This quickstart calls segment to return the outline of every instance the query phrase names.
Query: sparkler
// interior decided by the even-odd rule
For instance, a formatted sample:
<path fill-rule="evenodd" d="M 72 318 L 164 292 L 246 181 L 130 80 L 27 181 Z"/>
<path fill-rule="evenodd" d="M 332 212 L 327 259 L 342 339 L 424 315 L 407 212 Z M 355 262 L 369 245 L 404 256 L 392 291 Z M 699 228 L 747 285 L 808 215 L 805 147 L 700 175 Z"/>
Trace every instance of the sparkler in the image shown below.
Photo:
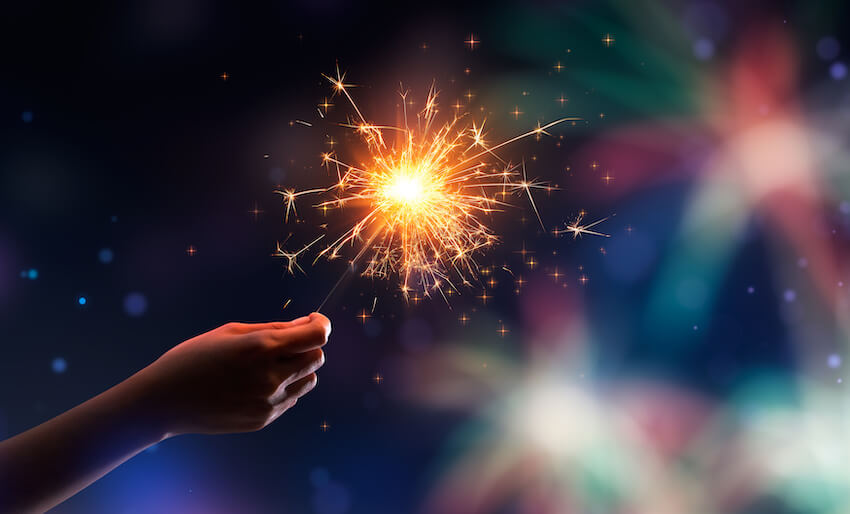
<path fill-rule="evenodd" d="M 405 300 L 411 291 L 420 291 L 427 297 L 436 291 L 445 299 L 445 290 L 457 291 L 457 283 L 468 286 L 477 274 L 476 254 L 493 245 L 499 238 L 485 221 L 490 214 L 507 206 L 510 196 L 526 196 L 542 227 L 543 223 L 532 196 L 532 190 L 551 189 L 546 183 L 527 179 L 524 163 L 515 165 L 499 157 L 495 151 L 529 136 L 549 135 L 547 130 L 556 125 L 581 118 L 562 118 L 496 144 L 487 142 L 484 122 L 466 122 L 466 114 L 457 114 L 445 124 L 439 126 L 436 119 L 438 94 L 432 84 L 423 109 L 409 120 L 407 110 L 407 91 L 399 92 L 404 110 L 403 126 L 377 125 L 367 120 L 349 93 L 351 86 L 337 68 L 336 77 L 322 75 L 333 85 L 334 95 L 345 97 L 355 114 L 344 126 L 354 130 L 366 144 L 371 162 L 357 166 L 344 163 L 333 151 L 323 155 L 323 165 L 338 178 L 330 187 L 302 191 L 279 190 L 285 201 L 285 219 L 296 214 L 296 199 L 306 195 L 331 196 L 313 206 L 326 210 L 350 206 L 363 210 L 357 221 L 317 254 L 314 263 L 320 258 L 335 259 L 340 257 L 345 247 L 355 248 L 356 255 L 350 260 L 350 270 L 364 258 L 362 275 L 383 280 L 398 275 Z M 288 259 L 287 271 L 301 270 L 296 258 L 319 241 L 321 237 L 295 252 L 287 252 L 279 244 L 276 255 Z"/>

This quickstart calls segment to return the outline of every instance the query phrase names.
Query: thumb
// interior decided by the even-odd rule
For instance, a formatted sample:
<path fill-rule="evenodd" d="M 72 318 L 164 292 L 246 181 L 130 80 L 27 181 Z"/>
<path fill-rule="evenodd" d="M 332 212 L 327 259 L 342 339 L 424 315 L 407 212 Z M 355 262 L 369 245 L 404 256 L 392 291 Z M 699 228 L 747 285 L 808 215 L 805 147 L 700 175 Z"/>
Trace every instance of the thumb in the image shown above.
<path fill-rule="evenodd" d="M 331 324 L 327 317 L 317 313 L 312 313 L 309 317 L 309 322 L 278 330 L 263 331 L 262 335 L 267 336 L 276 344 L 281 354 L 293 354 L 306 352 L 324 346 L 331 331 Z"/>

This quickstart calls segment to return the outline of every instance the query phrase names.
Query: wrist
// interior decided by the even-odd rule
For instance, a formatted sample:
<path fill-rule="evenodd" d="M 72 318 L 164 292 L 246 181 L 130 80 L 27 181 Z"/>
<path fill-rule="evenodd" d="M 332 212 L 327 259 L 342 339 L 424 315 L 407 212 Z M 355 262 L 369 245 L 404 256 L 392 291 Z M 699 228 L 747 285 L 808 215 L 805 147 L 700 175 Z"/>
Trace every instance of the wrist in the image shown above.
<path fill-rule="evenodd" d="M 153 445 L 175 435 L 173 417 L 168 410 L 165 395 L 160 392 L 155 382 L 145 368 L 135 374 L 117 386 L 119 396 L 123 398 L 132 422 L 137 426 L 143 437 Z"/>

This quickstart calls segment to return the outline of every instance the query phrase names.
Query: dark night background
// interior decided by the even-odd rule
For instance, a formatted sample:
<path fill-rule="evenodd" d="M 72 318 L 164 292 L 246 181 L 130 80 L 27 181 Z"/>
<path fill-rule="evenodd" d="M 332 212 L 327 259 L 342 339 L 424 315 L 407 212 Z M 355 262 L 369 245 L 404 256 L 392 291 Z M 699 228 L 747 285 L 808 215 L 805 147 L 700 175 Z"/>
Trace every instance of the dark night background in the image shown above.
<path fill-rule="evenodd" d="M 136 0 L 87 5 L 33 1 L 4 5 L 0 35 L 0 439 L 34 426 L 123 380 L 179 342 L 226 322 L 294 318 L 315 309 L 345 267 L 323 261 L 292 277 L 271 252 L 291 231 L 298 241 L 309 241 L 309 227 L 285 225 L 277 185 L 302 188 L 315 182 L 329 129 L 292 124 L 294 119 L 317 121 L 316 105 L 332 92 L 320 74 L 345 69 L 363 110 L 388 119 L 399 80 L 421 95 L 433 79 L 444 92 L 446 105 L 470 88 L 487 108 L 494 138 L 507 137 L 562 115 L 585 117 L 588 122 L 555 131 L 555 138 L 518 143 L 510 158 L 535 157 L 528 169 L 562 189 L 540 199 L 541 213 L 554 227 L 587 210 L 589 220 L 617 214 L 599 228 L 611 238 L 556 238 L 538 229 L 528 211 L 494 218 L 505 243 L 483 258 L 484 264 L 524 269 L 529 283 L 518 295 L 505 275 L 485 305 L 471 296 L 404 305 L 388 285 L 349 279 L 324 310 L 335 326 L 317 389 L 270 427 L 257 433 L 222 436 L 180 436 L 146 451 L 56 509 L 60 512 L 243 512 L 388 513 L 432 511 L 435 485 L 455 478 L 444 471 L 462 452 L 456 434 L 476 429 L 485 402 L 522 380 L 523 371 L 505 371 L 481 390 L 467 375 L 417 374 L 418 362 L 440 368 L 439 352 L 456 347 L 498 356 L 515 368 L 548 352 L 541 323 L 579 317 L 588 342 L 566 374 L 593 382 L 589 388 L 604 406 L 611 389 L 640 390 L 647 382 L 662 384 L 666 393 L 649 399 L 666 405 L 671 394 L 690 406 L 661 416 L 678 435 L 677 419 L 699 409 L 702 430 L 711 416 L 730 417 L 767 397 L 780 406 L 807 409 L 803 381 L 843 396 L 841 360 L 846 346 L 841 292 L 825 296 L 822 283 L 842 284 L 848 216 L 844 129 L 850 113 L 843 61 L 846 10 L 841 4 L 650 2 L 640 9 L 627 2 L 551 2 L 477 5 L 399 4 L 380 6 L 331 1 L 223 3 L 198 0 Z M 772 85 L 774 44 L 799 60 L 793 86 L 744 90 L 771 99 L 770 116 L 784 106 L 822 139 L 834 137 L 828 154 L 815 150 L 811 172 L 821 188 L 810 203 L 782 200 L 812 230 L 804 230 L 773 210 L 773 200 L 744 200 L 737 231 L 724 232 L 690 207 L 721 204 L 734 194 L 703 197 L 710 168 L 736 117 L 707 88 L 736 87 L 735 70 L 750 65 Z M 783 481 L 764 471 L 760 492 L 725 512 L 841 512 L 847 463 L 812 479 L 823 503 L 782 496 Z M 622 512 L 604 501 L 544 501 L 532 489 L 469 511 L 481 512 Z M 484 398 L 449 410 L 423 405 L 424 383 L 445 385 L 442 396 L 469 398 L 469 388 Z M 849 452 L 847 421 L 839 422 L 835 456 Z M 535 251 L 540 265 L 532 270 L 517 252 L 523 243 Z M 363 324 L 355 315 L 371 305 L 374 290 L 380 299 L 374 316 Z M 336 97 L 332 120 L 345 117 L 344 103 Z M 833 412 L 846 421 L 847 402 L 839 399 Z M 482 42 L 472 50 L 464 42 L 472 34 Z M 613 47 L 599 41 L 608 32 L 617 38 Z M 632 512 L 661 512 L 641 503 Z M 508 114 L 516 106 L 526 111 L 518 120 Z M 567 94 L 567 107 L 551 100 Z"/>

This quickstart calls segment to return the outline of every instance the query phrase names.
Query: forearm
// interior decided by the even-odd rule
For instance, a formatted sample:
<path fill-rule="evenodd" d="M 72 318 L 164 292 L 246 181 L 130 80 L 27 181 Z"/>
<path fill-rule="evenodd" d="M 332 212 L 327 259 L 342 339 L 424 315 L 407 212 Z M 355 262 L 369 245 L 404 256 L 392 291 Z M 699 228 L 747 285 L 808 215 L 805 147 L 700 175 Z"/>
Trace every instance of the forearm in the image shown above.
<path fill-rule="evenodd" d="M 140 376 L 136 375 L 92 399 L 28 431 L 0 443 L 0 512 L 19 512 L 44 511 L 67 499 L 142 450 L 164 438 L 167 430 L 158 421 L 154 405 L 146 398 Z"/>

